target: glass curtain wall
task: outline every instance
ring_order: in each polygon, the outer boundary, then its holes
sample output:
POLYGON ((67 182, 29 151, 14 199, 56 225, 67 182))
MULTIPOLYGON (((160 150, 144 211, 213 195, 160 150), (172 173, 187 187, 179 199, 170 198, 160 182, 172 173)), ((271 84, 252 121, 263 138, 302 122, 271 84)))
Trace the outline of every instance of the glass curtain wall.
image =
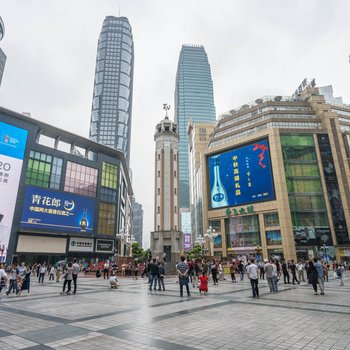
POLYGON ((331 236, 329 226, 322 185, 313 135, 299 134, 286 134, 281 136, 281 142, 288 194, 292 220, 293 230, 297 253, 298 258, 308 259, 322 255, 322 249, 323 245, 333 245, 331 236))

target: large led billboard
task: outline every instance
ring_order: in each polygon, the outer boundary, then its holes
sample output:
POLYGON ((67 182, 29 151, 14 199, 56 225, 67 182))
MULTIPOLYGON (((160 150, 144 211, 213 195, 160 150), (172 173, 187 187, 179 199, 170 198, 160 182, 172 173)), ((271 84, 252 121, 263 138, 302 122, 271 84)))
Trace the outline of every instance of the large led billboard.
POLYGON ((267 139, 263 139, 240 147, 208 157, 210 205, 212 209, 227 207, 275 199, 273 179, 271 167, 269 143, 267 139))
POLYGON ((15 206, 25 150, 27 141, 28 131, 0 121, 0 195, 1 193, 0 207, 0 262, 5 262, 11 230, 15 206))
POLYGON ((26 188, 21 221, 21 227, 26 228, 52 230, 64 232, 80 232, 93 233, 93 222, 95 201, 91 198, 68 193, 54 191, 32 186, 27 186, 26 188))

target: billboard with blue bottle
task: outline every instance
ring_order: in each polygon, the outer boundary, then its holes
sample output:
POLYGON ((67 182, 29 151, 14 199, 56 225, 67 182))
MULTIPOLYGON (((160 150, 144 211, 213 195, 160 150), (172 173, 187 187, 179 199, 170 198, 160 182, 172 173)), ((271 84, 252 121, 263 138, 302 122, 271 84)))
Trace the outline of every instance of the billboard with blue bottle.
POLYGON ((263 139, 246 145, 208 157, 210 204, 212 209, 234 206, 251 203, 271 200, 275 199, 274 185, 271 167, 269 143, 267 139, 263 139))
POLYGON ((27 228, 51 230, 65 232, 72 232, 93 233, 93 224, 95 201, 93 198, 86 197, 64 192, 60 192, 27 185, 26 189, 21 220, 21 227, 27 228))

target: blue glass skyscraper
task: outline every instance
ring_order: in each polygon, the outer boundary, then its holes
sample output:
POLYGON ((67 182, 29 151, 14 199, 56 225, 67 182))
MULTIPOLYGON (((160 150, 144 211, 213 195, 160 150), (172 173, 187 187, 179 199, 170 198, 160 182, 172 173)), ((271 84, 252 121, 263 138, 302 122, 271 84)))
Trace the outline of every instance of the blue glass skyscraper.
POLYGON ((187 131, 188 123, 191 117, 193 122, 212 122, 216 120, 213 91, 213 85, 210 66, 206 51, 202 45, 183 45, 180 54, 178 65, 176 78, 175 101, 175 122, 177 123, 179 132, 179 162, 180 196, 180 208, 190 208, 189 185, 188 136, 187 131))
POLYGON ((107 16, 104 20, 98 43, 95 74, 90 130, 90 139, 99 142, 123 152, 127 163, 129 166, 130 156, 131 128, 133 84, 134 54, 134 46, 131 27, 126 17, 119 17, 107 16))

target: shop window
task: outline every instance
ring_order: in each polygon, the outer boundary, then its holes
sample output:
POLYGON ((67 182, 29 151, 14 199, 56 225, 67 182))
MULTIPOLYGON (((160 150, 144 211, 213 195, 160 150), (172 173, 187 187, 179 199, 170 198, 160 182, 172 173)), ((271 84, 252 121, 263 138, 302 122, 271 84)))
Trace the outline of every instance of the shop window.
POLYGON ((78 194, 92 197, 96 197, 97 184, 98 170, 94 168, 89 167, 76 163, 67 161, 66 176, 64 190, 65 191, 78 194))
POLYGON ((108 203, 100 202, 99 209, 99 213, 98 232, 99 234, 114 235, 115 235, 115 224, 116 206, 113 204, 108 203))
POLYGON ((260 231, 259 224, 258 215, 249 215, 245 216, 231 217, 229 220, 229 230, 227 239, 228 247, 256 247, 257 245, 261 245, 260 231))
POLYGON ((55 189, 59 189, 60 185, 62 169, 63 160, 59 158, 53 157, 44 153, 34 151, 30 151, 29 159, 27 169, 25 182, 30 185, 34 185, 42 187, 55 189))

